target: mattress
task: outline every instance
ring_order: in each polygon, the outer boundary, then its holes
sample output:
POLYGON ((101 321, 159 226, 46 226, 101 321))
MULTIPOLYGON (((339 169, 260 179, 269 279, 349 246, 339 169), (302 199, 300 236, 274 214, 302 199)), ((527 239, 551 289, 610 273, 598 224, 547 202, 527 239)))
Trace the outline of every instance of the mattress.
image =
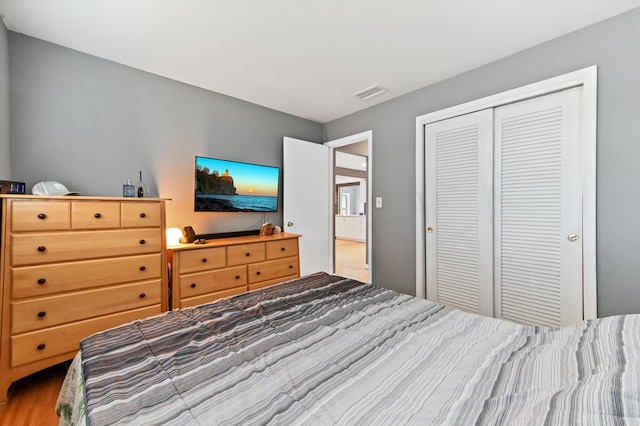
POLYGON ((101 332, 82 341, 78 364, 84 384, 84 401, 65 401, 70 406, 84 407, 83 422, 92 425, 129 424, 161 425, 260 424, 351 425, 355 424, 504 425, 526 424, 599 425, 640 422, 640 315, 627 315, 585 321, 569 327, 546 327, 526 326, 464 312, 365 283, 320 273, 205 305, 173 311, 101 332))

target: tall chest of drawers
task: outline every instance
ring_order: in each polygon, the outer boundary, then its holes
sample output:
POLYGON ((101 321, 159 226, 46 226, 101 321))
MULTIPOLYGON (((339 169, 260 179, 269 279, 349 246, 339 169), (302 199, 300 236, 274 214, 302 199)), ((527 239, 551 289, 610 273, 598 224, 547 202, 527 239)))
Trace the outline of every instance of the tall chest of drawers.
POLYGON ((164 199, 75 197, 2 196, 0 239, 0 293, 2 297, 0 308, 1 331, 0 350, 0 402, 6 401, 8 386, 16 380, 44 368, 72 358, 79 349, 79 341, 92 333, 134 320, 160 313, 168 309, 164 199))
POLYGON ((244 236, 209 240, 206 244, 184 244, 169 248, 169 261, 172 271, 170 283, 171 291, 171 309, 188 307, 210 302, 222 298, 282 282, 299 276, 299 263, 298 242, 299 234, 280 233, 270 236, 244 236))

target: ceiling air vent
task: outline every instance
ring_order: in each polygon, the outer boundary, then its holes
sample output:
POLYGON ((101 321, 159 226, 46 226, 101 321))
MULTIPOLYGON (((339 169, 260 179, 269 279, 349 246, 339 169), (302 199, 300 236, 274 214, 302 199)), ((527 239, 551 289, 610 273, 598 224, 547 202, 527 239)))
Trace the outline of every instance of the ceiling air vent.
POLYGON ((389 90, 378 85, 375 85, 370 87, 353 94, 357 97, 363 101, 367 100, 384 93, 389 90))

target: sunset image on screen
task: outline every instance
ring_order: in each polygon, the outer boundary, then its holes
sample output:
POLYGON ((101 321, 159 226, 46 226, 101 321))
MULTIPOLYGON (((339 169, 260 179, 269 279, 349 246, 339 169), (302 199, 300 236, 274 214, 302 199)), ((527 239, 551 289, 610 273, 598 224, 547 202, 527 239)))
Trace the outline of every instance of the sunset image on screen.
POLYGON ((279 168, 270 166, 201 157, 196 157, 196 177, 195 181, 196 201, 196 211, 277 211, 279 180, 279 168))

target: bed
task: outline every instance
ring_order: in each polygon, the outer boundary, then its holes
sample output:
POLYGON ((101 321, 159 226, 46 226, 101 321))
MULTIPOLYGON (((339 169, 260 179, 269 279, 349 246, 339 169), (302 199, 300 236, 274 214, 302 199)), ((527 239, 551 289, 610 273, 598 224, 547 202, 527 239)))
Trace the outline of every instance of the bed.
POLYGON ((356 424, 493 425, 549 424, 554 425, 614 425, 640 422, 640 315, 615 316, 582 322, 574 326, 558 328, 527 326, 467 313, 393 291, 333 275, 318 273, 202 306, 172 311, 94 334, 81 342, 81 350, 70 368, 58 401, 61 423, 98 425, 127 424, 145 425, 268 424, 352 425, 356 424))

